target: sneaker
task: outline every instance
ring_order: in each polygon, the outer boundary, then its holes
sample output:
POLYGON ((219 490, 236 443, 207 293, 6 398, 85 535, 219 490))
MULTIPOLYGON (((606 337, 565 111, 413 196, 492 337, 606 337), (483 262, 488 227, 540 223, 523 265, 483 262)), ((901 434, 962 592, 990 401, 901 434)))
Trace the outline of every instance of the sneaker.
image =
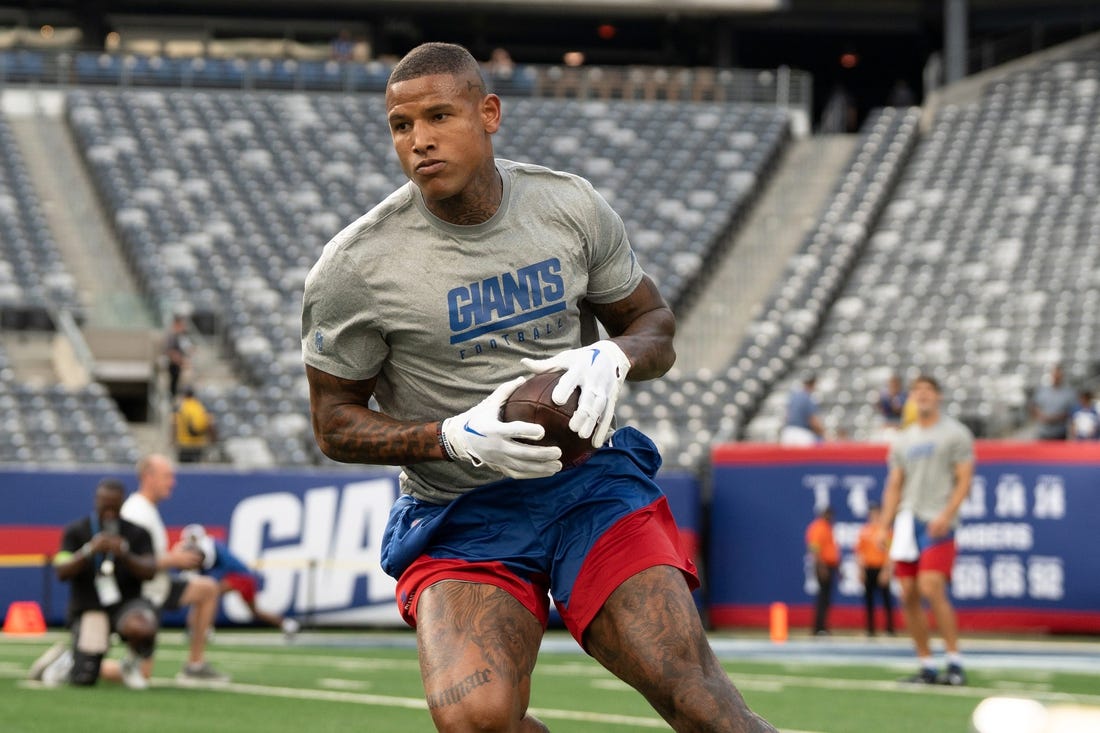
POLYGON ((285 618, 281 624, 281 629, 285 637, 289 640, 295 637, 299 632, 301 627, 299 622, 292 618, 285 618))
POLYGON ((141 690, 148 689, 149 683, 142 672, 140 660, 132 656, 127 655, 120 663, 122 681, 125 686, 130 689, 141 690))
POLYGON ((962 666, 957 664, 949 664, 944 672, 937 676, 937 683, 950 686, 965 686, 967 683, 966 675, 962 666))
POLYGON ((28 679, 42 681, 43 671, 60 657, 68 650, 68 641, 58 641, 50 647, 37 659, 32 664, 28 672, 28 679))
POLYGON ((74 659, 71 650, 65 648, 60 656, 59 656, 42 671, 40 680, 46 687, 56 687, 68 682, 69 676, 74 664, 74 659))
POLYGON ((176 676, 176 680, 183 683, 194 682, 217 683, 225 683, 230 681, 230 677, 217 671, 208 662, 204 662, 197 664, 186 664, 176 676))
POLYGON ((922 668, 917 674, 900 679, 899 681, 904 683, 919 684, 936 684, 938 681, 938 676, 936 670, 929 668, 922 668))

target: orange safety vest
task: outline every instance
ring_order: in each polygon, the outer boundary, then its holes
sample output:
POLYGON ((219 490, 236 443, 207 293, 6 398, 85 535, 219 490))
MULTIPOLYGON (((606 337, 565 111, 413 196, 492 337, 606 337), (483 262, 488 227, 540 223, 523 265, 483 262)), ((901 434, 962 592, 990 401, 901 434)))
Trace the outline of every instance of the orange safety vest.
POLYGON ((821 561, 830 566, 838 566, 840 559, 840 552, 835 540, 831 524, 820 516, 810 524, 806 532, 806 543, 811 552, 815 550, 821 561))
POLYGON ((860 529, 855 550, 856 554, 862 567, 871 568, 881 568, 886 565, 887 555, 883 540, 888 540, 890 534, 884 528, 871 524, 866 524, 860 529))

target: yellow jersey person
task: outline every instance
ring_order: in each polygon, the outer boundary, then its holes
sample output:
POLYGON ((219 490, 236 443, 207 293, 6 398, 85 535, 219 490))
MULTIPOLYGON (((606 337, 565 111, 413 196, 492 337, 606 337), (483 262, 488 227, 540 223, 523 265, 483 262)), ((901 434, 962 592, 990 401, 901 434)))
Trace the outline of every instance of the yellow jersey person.
POLYGON ((195 395, 193 388, 187 386, 182 392, 183 398, 175 414, 175 438, 179 463, 196 463, 202 461, 206 450, 216 439, 216 427, 214 419, 203 404, 195 395))

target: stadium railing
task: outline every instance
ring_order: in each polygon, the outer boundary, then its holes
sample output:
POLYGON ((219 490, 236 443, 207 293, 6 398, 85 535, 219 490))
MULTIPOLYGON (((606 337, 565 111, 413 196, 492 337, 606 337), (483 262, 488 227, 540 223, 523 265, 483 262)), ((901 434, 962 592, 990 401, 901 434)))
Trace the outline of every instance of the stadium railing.
MULTIPOLYGON (((9 49, 0 51, 0 84, 91 85, 263 89, 311 91, 383 92, 391 65, 376 59, 368 62, 283 58, 237 58, 209 56, 181 57, 65 50, 9 49)), ((618 67, 519 64, 508 74, 489 74, 495 91, 510 96, 539 96, 590 99, 618 99, 737 102, 775 105, 804 113, 808 120, 812 102, 812 78, 809 73, 784 67, 760 70, 731 68, 634 66, 618 67)))

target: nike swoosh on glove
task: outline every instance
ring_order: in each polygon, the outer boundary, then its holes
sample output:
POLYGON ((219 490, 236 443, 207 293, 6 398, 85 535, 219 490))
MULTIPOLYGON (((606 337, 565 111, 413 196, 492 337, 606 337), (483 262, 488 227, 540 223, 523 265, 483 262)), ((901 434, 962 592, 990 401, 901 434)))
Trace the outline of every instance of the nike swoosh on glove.
POLYGON ((539 360, 524 358, 520 363, 535 373, 564 370, 552 394, 553 401, 560 405, 565 404, 575 389, 580 386, 579 404, 568 426, 582 438, 592 437, 592 444, 596 449, 603 445, 609 432, 618 397, 631 366, 629 359, 617 344, 609 340, 602 340, 585 347, 564 351, 550 358, 539 360))
POLYGON ((526 377, 519 377, 499 386, 484 400, 465 412, 442 421, 440 433, 444 448, 451 460, 468 462, 476 466, 487 466, 511 478, 521 479, 547 477, 562 470, 561 449, 556 446, 538 446, 518 441, 523 440, 535 441, 544 437, 545 431, 541 425, 520 421, 501 422, 500 415, 502 405, 515 390, 526 381, 526 377))

